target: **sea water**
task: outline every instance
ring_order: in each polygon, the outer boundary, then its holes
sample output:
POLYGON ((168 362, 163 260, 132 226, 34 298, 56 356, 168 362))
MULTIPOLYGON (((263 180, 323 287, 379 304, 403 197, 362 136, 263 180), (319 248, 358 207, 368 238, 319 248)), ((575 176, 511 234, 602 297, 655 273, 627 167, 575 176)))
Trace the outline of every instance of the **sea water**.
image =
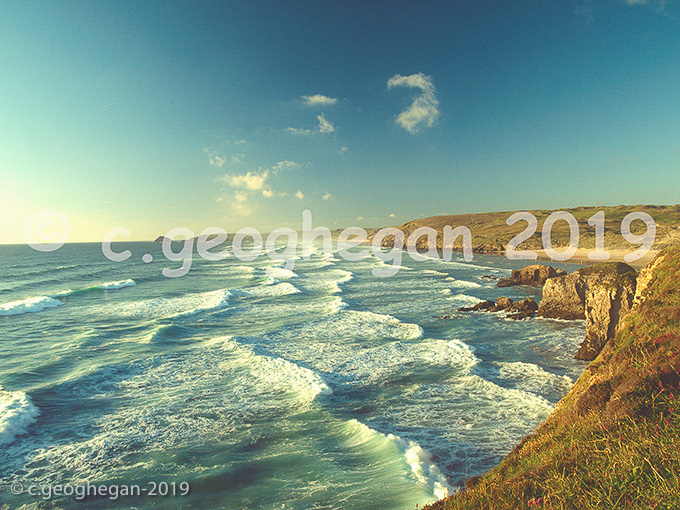
POLYGON ((40 488, 61 485, 190 484, 187 495, 117 497, 88 496, 85 503, 74 496, 50 496, 49 508, 118 508, 411 509, 454 492, 467 478, 491 469, 528 433, 540 425, 586 366, 572 358, 585 333, 582 322, 507 319, 504 313, 456 312, 457 308, 500 296, 541 299, 539 288, 495 288, 496 279, 525 264, 500 257, 476 255, 473 261, 405 260, 396 276, 375 278, 371 271, 386 263, 373 255, 355 263, 316 252, 309 260, 296 259, 293 270, 264 256, 246 264, 232 256, 218 262, 195 259, 190 272, 182 278, 164 278, 161 269, 179 266, 164 258, 158 243, 128 243, 134 256, 124 262, 110 262, 96 244, 69 244, 52 253, 35 252, 26 246, 0 246, 0 503, 17 508, 46 504, 40 488), (22 494, 12 495, 13 484, 21 484, 22 494), (152 254, 153 263, 142 263, 141 255, 152 254))

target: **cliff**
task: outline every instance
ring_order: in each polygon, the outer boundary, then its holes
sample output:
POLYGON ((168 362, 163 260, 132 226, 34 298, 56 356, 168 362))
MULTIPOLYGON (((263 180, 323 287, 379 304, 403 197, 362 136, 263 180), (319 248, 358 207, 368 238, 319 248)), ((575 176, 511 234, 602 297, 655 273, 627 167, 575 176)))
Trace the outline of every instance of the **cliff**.
POLYGON ((575 358, 590 361, 595 359, 607 341, 613 338, 620 318, 629 312, 632 306, 635 293, 637 273, 633 268, 623 263, 604 263, 581 269, 571 274, 549 279, 545 282, 542 299, 537 313, 539 317, 555 318, 568 320, 579 319, 586 319, 586 336, 575 358))
MULTIPOLYGON (((471 478, 463 492, 429 506, 432 510, 455 509, 612 508, 680 509, 680 414, 676 397, 680 392, 680 247, 666 249, 644 268, 639 276, 630 312, 621 317, 615 336, 607 341, 603 349, 536 432, 525 437, 496 469, 484 475, 471 478)), ((610 276, 629 274, 610 266, 610 276)))

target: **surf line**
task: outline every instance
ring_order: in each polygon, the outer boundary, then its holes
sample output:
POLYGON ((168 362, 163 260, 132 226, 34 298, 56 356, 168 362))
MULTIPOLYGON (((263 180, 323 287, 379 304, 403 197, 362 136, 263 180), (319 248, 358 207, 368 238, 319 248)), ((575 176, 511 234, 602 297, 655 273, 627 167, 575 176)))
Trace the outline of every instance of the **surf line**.
MULTIPOLYGON (((375 277, 388 277, 396 275, 401 267, 405 246, 412 261, 439 259, 436 243, 438 233, 430 227, 421 227, 411 233, 405 244, 405 232, 395 227, 386 227, 377 232, 371 242, 371 249, 352 250, 368 243, 368 232, 361 227, 349 227, 339 233, 334 252, 331 229, 324 227, 312 227, 312 212, 306 209, 302 213, 302 229, 301 233, 289 227, 281 227, 274 230, 263 240, 262 234, 254 227, 245 227, 236 232, 231 240, 231 249, 225 248, 220 251, 211 251, 226 242, 230 236, 222 227, 207 227, 196 237, 192 229, 181 227, 172 229, 162 238, 162 251, 167 260, 182 263, 179 268, 164 268, 161 273, 167 277, 181 277, 188 273, 192 264, 195 244, 198 255, 207 261, 221 261, 233 255, 242 262, 254 261, 264 253, 273 261, 282 262, 285 269, 292 270, 298 257, 298 247, 301 246, 301 258, 305 260, 311 259, 313 243, 320 237, 322 241, 324 257, 331 257, 335 254, 348 261, 360 261, 372 255, 384 262, 383 266, 371 270, 375 277), (424 254, 416 248, 417 241, 423 236, 427 236, 429 250, 424 254), (385 249, 384 242, 389 236, 395 237, 390 250, 385 249), (173 251, 173 243, 183 242, 179 251, 173 251), (282 238, 286 239, 285 246, 280 245, 282 238)), ((442 260, 452 261, 454 243, 458 237, 462 237, 464 261, 473 261, 471 230, 467 227, 446 225, 443 230, 443 241, 442 260)), ((105 257, 114 262, 122 262, 133 256, 130 250, 115 252, 112 245, 116 236, 130 237, 131 230, 118 225, 107 231, 102 244, 102 251, 105 257)))

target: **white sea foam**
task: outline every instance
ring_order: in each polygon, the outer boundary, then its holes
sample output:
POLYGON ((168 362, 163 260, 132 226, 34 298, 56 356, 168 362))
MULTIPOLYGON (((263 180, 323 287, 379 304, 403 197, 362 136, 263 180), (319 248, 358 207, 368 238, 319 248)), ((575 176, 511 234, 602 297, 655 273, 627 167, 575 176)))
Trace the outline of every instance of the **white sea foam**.
POLYGON ((301 290, 296 287, 292 284, 288 282, 283 282, 281 283, 238 289, 238 293, 239 293, 253 297, 275 297, 301 293, 301 290))
POLYGON ((267 267, 265 270, 265 274, 270 278, 274 280, 278 280, 294 278, 298 276, 294 271, 285 268, 279 267, 267 267))
POLYGON ((457 340, 448 340, 429 339, 416 342, 392 342, 363 350, 353 349, 354 353, 346 352, 338 357, 333 370, 366 383, 384 382, 393 377, 401 378, 406 372, 404 368, 408 367, 421 369, 426 366, 441 369, 444 375, 446 369, 454 369, 459 374, 466 374, 478 361, 471 348, 464 343, 457 340))
POLYGON ((470 281, 465 280, 461 280, 451 277, 447 277, 446 279, 449 285, 454 288, 468 289, 471 288, 480 288, 483 286, 478 283, 470 281))
POLYGON ((467 306, 471 306, 476 304, 482 301, 481 299, 476 297, 465 294, 455 294, 450 297, 450 300, 455 302, 456 305, 467 306))
POLYGON ((342 292, 341 285, 354 279, 354 274, 353 272, 341 269, 334 268, 306 275, 305 288, 311 291, 316 291, 325 292, 333 294, 342 292))
MULTIPOLYGON (((321 342, 341 346, 348 342, 386 339, 403 340, 414 340, 423 337, 423 329, 417 324, 403 322, 392 316, 365 311, 346 310, 342 308, 347 306, 340 298, 336 298, 338 308, 335 313, 319 319, 307 322, 295 327, 279 330, 270 334, 267 338, 279 344, 282 349, 291 348, 295 350, 295 346, 304 345, 306 350, 308 346, 315 342, 321 342)), ((335 359, 342 363, 346 359, 344 353, 335 359)))
POLYGON ((134 286, 137 285, 135 281, 131 279, 124 280, 104 283, 99 285, 94 286, 93 288, 105 290, 111 290, 134 286))
POLYGON ((12 302, 0 305, 0 316, 6 316, 40 312, 46 309, 53 308, 63 305, 63 303, 49 296, 41 296, 12 302))
POLYGON ((25 433, 40 413, 38 409, 32 402, 29 396, 22 392, 16 392, 12 393, 4 391, 0 386, 0 445, 5 445, 14 441, 16 437, 25 433))
POLYGON ((532 363, 518 362, 497 362, 496 364, 499 368, 499 379, 515 383, 517 389, 539 394, 550 393, 564 394, 570 389, 573 384, 572 378, 565 376, 559 376, 546 371, 537 365, 532 363))
POLYGON ((228 290, 224 289, 218 290, 212 292, 202 293, 201 298, 201 302, 194 308, 178 313, 173 317, 185 317, 194 315, 201 312, 214 311, 224 308, 228 305, 231 294, 228 290))
POLYGON ((98 315, 112 315, 120 317, 137 318, 167 318, 191 316, 201 312, 215 311, 224 308, 228 305, 231 294, 227 288, 214 291, 189 294, 180 297, 168 298, 159 298, 121 303, 103 306, 94 307, 90 310, 98 315))
MULTIPOLYGON (((308 368, 303 367, 293 362, 283 358, 246 345, 242 345, 232 337, 224 337, 208 341, 208 345, 218 345, 223 349, 235 354, 238 364, 247 366, 256 380, 260 391, 280 392, 285 391, 295 393, 304 397, 305 401, 310 402, 320 395, 331 395, 333 392, 331 388, 319 374, 308 368)), ((229 371, 233 369, 234 359, 218 365, 224 370, 229 371)))
POLYGON ((447 273, 430 269, 426 269, 422 271, 422 272, 426 274, 431 274, 435 275, 448 277, 450 275, 447 273))
POLYGON ((426 451, 417 443, 413 441, 407 441, 393 434, 388 434, 388 439, 396 442, 405 452, 405 458, 410 467, 413 474, 418 481, 426 484, 431 487, 434 498, 438 500, 448 496, 452 489, 447 480, 436 464, 432 460, 430 454, 426 451))
POLYGON ((347 447, 354 447, 358 445, 384 451, 391 444, 396 446, 411 470, 411 474, 417 482, 427 486, 434 499, 438 500, 447 496, 452 490, 445 475, 440 470, 432 460, 430 454, 414 441, 407 441, 394 434, 383 434, 362 423, 355 419, 351 419, 345 424, 351 436, 345 443, 347 447))

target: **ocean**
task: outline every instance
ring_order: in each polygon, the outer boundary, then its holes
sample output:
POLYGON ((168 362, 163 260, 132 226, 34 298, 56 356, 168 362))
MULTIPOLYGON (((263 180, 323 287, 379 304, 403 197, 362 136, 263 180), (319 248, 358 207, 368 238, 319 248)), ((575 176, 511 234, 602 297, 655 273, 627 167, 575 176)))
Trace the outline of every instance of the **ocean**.
POLYGON ((308 260, 296 259, 292 269, 263 255, 249 263, 230 257, 217 262, 195 257, 189 273, 179 278, 164 277, 161 270, 181 265, 164 258, 159 243, 119 243, 115 251, 130 250, 134 256, 120 263, 106 259, 99 244, 68 244, 48 254, 23 246, 0 246, 0 508, 44 508, 410 509, 452 493, 469 477, 491 469, 526 435, 543 421, 587 365, 572 358, 584 336, 583 321, 509 320, 502 313, 456 312, 457 308, 500 296, 540 299, 540 288, 495 288, 496 280, 527 264, 495 256, 475 255, 473 261, 404 260, 396 276, 379 278, 371 272, 386 263, 374 256, 353 262, 314 251, 308 260), (123 494, 131 484, 141 488, 142 494, 123 494), (141 262, 142 253, 153 255, 152 263, 141 262))

